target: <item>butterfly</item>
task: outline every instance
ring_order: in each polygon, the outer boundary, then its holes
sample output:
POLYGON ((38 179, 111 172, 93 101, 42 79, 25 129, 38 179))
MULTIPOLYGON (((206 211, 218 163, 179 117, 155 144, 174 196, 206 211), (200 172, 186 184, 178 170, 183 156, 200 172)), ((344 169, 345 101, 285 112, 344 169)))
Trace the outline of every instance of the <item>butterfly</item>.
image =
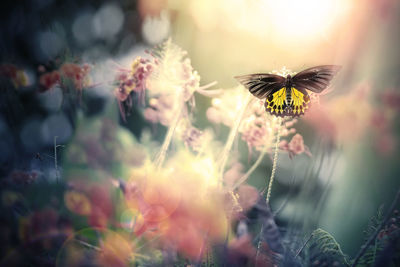
POLYGON ((251 94, 261 99, 265 99, 265 110, 273 115, 282 117, 287 116, 298 116, 303 115, 308 108, 308 104, 310 103, 310 97, 306 90, 316 93, 320 93, 328 87, 330 82, 340 69, 342 66, 332 65, 321 65, 304 70, 292 76, 288 74, 286 78, 279 75, 262 73, 258 74, 252 74, 234 77, 249 90, 251 94))

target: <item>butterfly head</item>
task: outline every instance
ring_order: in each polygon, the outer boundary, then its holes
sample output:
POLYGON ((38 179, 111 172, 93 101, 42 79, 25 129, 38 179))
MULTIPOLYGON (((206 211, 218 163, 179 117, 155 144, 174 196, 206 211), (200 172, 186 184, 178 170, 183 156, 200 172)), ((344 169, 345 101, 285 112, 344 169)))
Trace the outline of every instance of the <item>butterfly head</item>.
POLYGON ((286 83, 285 87, 287 88, 291 88, 292 82, 292 78, 290 74, 288 74, 286 78, 286 83))

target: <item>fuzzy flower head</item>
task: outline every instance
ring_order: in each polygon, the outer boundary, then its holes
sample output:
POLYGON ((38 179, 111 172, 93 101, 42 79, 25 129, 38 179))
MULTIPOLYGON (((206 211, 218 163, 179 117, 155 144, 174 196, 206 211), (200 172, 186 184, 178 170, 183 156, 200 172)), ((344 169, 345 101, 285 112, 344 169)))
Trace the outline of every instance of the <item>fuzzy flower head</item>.
POLYGON ((147 83, 151 96, 166 95, 180 95, 186 103, 191 98, 195 90, 199 88, 200 77, 191 65, 191 61, 187 56, 187 52, 183 50, 178 46, 172 43, 171 39, 169 39, 158 47, 157 47, 150 53, 154 58, 154 64, 155 66, 154 71, 147 83))
POLYGON ((154 68, 146 83, 150 97, 149 101, 149 105, 144 111, 144 117, 149 121, 153 123, 160 123, 165 126, 169 126, 178 113, 185 109, 185 103, 191 100, 191 104, 194 100, 193 93, 199 89, 200 77, 196 71, 192 68, 190 60, 187 56, 187 52, 171 42, 170 38, 164 43, 153 50, 150 53, 154 60, 153 64, 154 68))

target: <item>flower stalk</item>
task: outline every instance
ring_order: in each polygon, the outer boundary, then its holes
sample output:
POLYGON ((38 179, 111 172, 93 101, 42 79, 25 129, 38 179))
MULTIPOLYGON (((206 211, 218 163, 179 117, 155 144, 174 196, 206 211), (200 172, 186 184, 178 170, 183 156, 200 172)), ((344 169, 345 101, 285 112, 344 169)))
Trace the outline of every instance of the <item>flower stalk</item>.
POLYGON ((180 92, 177 97, 178 100, 174 103, 177 103, 173 114, 176 114, 175 115, 169 127, 165 138, 158 155, 155 160, 155 167, 160 168, 165 160, 166 154, 172 140, 172 138, 180 120, 182 115, 185 103, 182 98, 183 98, 182 94, 180 92))
POLYGON ((220 157, 219 168, 219 183, 222 187, 223 181, 223 175, 226 163, 232 146, 240 125, 243 118, 248 105, 249 104, 251 95, 250 94, 246 94, 243 101, 242 105, 238 111, 237 112, 237 117, 230 131, 227 142, 226 142, 223 150, 220 157))
POLYGON ((280 116, 278 119, 277 133, 274 151, 273 164, 273 165, 269 182, 266 199, 266 201, 269 205, 269 201, 271 194, 272 187, 276 171, 277 164, 278 154, 280 139, 281 126, 282 120, 280 116))

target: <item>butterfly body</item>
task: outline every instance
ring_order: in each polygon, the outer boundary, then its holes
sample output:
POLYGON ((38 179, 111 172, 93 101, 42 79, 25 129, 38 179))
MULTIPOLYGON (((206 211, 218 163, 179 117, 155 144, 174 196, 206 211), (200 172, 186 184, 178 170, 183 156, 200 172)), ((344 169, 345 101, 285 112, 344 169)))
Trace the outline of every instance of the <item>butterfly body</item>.
POLYGON ((286 92, 286 103, 289 107, 289 105, 291 101, 291 90, 287 90, 287 88, 292 88, 292 79, 291 75, 287 75, 286 80, 286 86, 285 84, 286 92))
POLYGON ((328 87, 331 80, 339 70, 341 66, 331 65, 324 65, 307 69, 293 76, 289 75, 283 77, 279 75, 259 73, 234 77, 240 82, 255 96, 261 99, 265 99, 265 105, 266 111, 276 116, 299 116, 305 113, 308 108, 310 100, 307 90, 317 93, 321 92, 328 87))

